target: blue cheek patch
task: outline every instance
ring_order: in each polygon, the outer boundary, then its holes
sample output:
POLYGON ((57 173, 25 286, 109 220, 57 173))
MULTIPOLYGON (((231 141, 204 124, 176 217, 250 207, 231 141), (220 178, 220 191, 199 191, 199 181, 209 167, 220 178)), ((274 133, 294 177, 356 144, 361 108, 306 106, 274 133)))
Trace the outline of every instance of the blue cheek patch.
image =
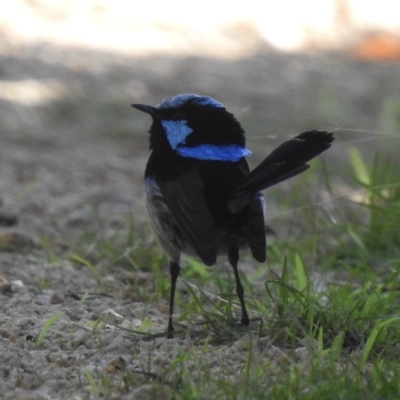
POLYGON ((253 153, 246 148, 236 145, 222 145, 220 146, 208 144, 199 145, 195 147, 185 147, 181 145, 185 144, 187 136, 194 131, 186 125, 188 121, 184 120, 177 121, 169 120, 161 120, 161 123, 166 133, 167 138, 170 144, 172 149, 176 150, 178 154, 184 157, 195 158, 201 160, 205 160, 226 161, 235 162, 244 157, 249 156, 253 153))
POLYGON ((186 137, 194 131, 186 125, 187 121, 185 120, 177 121, 165 120, 161 120, 161 123, 166 133, 167 138, 172 148, 176 149, 179 144, 184 144, 186 137))
POLYGON ((235 145, 231 145, 219 146, 209 144, 205 144, 194 147, 178 147, 176 150, 181 156, 186 157, 195 158, 201 160, 229 161, 234 162, 238 161, 240 158, 252 155, 251 151, 243 147, 235 145))

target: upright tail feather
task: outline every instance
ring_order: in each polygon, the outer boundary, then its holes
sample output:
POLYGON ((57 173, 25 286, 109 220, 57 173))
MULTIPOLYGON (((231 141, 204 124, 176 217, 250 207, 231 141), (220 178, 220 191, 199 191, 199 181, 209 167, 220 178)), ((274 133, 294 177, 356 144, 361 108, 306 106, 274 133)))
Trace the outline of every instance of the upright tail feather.
POLYGON ((246 205, 250 203, 256 193, 267 188, 292 177, 304 171, 309 168, 307 162, 329 148, 334 139, 333 134, 326 131, 312 130, 314 131, 305 132, 288 141, 284 142, 262 161, 245 179, 236 189, 231 198, 228 204, 231 211, 238 214, 246 205))

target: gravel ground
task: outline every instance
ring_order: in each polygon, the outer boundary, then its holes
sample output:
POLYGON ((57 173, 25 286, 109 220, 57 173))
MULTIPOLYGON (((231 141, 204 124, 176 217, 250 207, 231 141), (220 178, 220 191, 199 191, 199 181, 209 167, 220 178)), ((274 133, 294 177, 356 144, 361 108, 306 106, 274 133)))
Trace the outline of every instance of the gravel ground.
MULTIPOLYGON (((0 65, 0 305, 0 397, 6 399, 71 399, 90 398, 91 389, 84 374, 104 375, 121 386, 127 370, 138 377, 133 389, 124 395, 126 399, 155 399, 154 386, 147 384, 152 376, 142 373, 161 374, 177 354, 177 346, 199 352, 203 349, 189 339, 157 339, 151 342, 136 341, 125 331, 113 328, 114 324, 131 329, 137 328, 145 316, 152 321, 152 332, 163 332, 167 317, 166 302, 143 304, 128 295, 127 270, 96 263, 97 275, 87 267, 74 265, 66 255, 86 231, 99 229, 99 222, 105 232, 126 231, 126 220, 132 215, 139 227, 145 221, 142 191, 142 176, 147 156, 147 132, 149 119, 128 107, 133 101, 154 104, 166 96, 182 92, 208 93, 221 101, 239 117, 249 135, 249 147, 255 149, 255 161, 289 135, 313 128, 335 129, 338 137, 335 148, 324 156, 333 174, 344 177, 347 141, 354 141, 367 154, 378 147, 386 148, 398 146, 394 130, 400 121, 398 65, 360 62, 337 55, 284 55, 267 51, 249 59, 226 61, 212 59, 167 57, 139 58, 63 49, 44 44, 33 47, 19 48, 3 46, 0 65), (57 320, 38 345, 37 338, 46 322, 56 316, 57 320), (102 321, 94 332, 93 324, 101 317, 102 321)), ((230 343, 208 348, 206 358, 216 371, 221 371, 222 360, 231 366, 222 373, 233 378, 243 368, 247 340, 239 337, 230 343)), ((280 350, 259 340, 260 355, 273 361, 281 356, 280 350)), ((158 388, 157 398, 163 398, 162 388, 158 388)))

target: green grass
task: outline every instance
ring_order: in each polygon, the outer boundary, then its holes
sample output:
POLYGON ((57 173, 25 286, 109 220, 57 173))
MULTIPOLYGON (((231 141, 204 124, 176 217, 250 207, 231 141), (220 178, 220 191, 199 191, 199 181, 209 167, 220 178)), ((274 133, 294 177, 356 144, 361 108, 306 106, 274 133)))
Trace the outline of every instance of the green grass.
MULTIPOLYGON (((268 265, 255 265, 249 258, 243 257, 241 262, 253 266, 241 274, 251 321, 249 328, 239 326, 240 310, 229 265, 223 259, 216 268, 207 268, 194 259, 187 260, 176 299, 175 340, 168 340, 164 331, 154 330, 150 318, 143 318, 143 325, 136 331, 128 331, 134 348, 144 346, 148 349, 140 371, 125 370, 123 381, 116 384, 83 371, 94 398, 129 391, 145 385, 165 399, 396 399, 400 398, 400 308, 399 283, 400 253, 400 189, 397 166, 378 154, 370 167, 356 149, 349 152, 349 174, 352 180, 352 189, 346 193, 337 192, 322 162, 313 164, 313 170, 293 180, 291 195, 278 199, 284 213, 267 224, 273 227, 283 221, 288 226, 287 235, 268 236, 268 265), (168 364, 160 368, 154 357, 156 346, 171 354, 168 364), (305 194, 325 191, 325 197, 312 197, 305 194)), ((79 267, 86 268, 97 277, 101 288, 102 278, 98 265, 149 274, 145 284, 127 283, 136 300, 152 304, 168 299, 169 279, 166 260, 155 243, 147 240, 149 232, 129 221, 125 231, 106 236, 94 232, 71 248, 68 258, 79 267)), ((269 191, 270 196, 279 196, 278 192, 269 191)), ((138 358, 145 356, 139 350, 138 358)))
POLYGON ((61 318, 63 314, 62 313, 58 313, 54 315, 45 323, 45 324, 42 328, 37 338, 36 339, 35 344, 36 348, 41 346, 46 335, 53 325, 61 318))

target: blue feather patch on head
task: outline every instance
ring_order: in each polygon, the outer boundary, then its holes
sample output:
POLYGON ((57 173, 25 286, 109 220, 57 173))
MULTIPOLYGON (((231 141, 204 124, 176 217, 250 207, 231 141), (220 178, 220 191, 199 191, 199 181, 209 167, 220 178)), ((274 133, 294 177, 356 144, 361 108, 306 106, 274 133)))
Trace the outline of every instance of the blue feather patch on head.
POLYGON ((184 157, 195 158, 201 160, 229 161, 234 162, 238 161, 240 158, 252 155, 251 151, 246 148, 236 145, 224 145, 218 146, 209 144, 205 144, 194 147, 177 147, 177 153, 184 157))
POLYGON ((161 123, 166 133, 167 138, 172 148, 175 149, 180 144, 184 144, 186 137, 194 131, 186 125, 187 121, 185 120, 176 121, 162 120, 161 123))
POLYGON ((225 108, 223 104, 217 101, 210 97, 197 95, 197 94, 188 93, 186 94, 181 94, 165 99, 155 107, 158 109, 162 109, 178 107, 189 101, 199 105, 208 106, 219 108, 225 108))

